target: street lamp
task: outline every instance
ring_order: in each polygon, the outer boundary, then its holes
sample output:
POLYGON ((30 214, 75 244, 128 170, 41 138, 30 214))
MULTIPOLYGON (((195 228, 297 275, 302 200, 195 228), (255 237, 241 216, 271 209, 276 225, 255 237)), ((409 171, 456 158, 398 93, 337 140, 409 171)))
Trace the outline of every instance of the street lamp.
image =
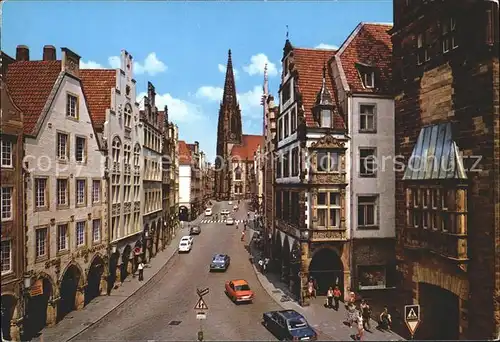
POLYGON ((23 275, 22 293, 23 297, 23 301, 22 303, 23 307, 22 309, 23 321, 20 327, 20 331, 19 331, 21 338, 23 338, 25 334, 25 329, 27 317, 28 310, 27 309, 27 302, 30 294, 30 290, 32 283, 31 273, 25 272, 23 275))

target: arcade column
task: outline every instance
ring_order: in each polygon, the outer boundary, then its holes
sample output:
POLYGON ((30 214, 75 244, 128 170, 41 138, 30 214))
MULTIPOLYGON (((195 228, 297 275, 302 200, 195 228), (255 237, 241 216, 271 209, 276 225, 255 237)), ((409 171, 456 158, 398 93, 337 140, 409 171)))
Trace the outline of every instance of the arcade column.
POLYGON ((85 286, 78 286, 76 293, 75 300, 75 308, 76 310, 80 310, 83 309, 85 301, 85 286))
POLYGON ((20 307, 19 303, 17 303, 14 309, 14 310, 10 323, 10 336, 12 341, 21 341, 21 331, 20 326, 23 322, 22 317, 20 317, 20 307))
POLYGON ((57 308, 60 298, 56 298, 56 299, 49 300, 47 307, 46 316, 46 326, 50 327, 55 325, 57 321, 57 308))

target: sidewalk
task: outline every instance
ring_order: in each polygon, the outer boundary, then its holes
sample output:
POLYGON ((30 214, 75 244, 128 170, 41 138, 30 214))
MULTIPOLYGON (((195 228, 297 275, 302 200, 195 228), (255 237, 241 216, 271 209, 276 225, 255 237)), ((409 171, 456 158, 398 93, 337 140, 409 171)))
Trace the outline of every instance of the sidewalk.
MULTIPOLYGON (((310 306, 302 307, 293 299, 294 297, 289 291, 287 286, 281 282, 280 278, 277 274, 267 273, 264 275, 257 269, 256 262, 252 265, 259 281, 268 294, 283 308, 294 310, 304 315, 312 327, 333 340, 343 341, 352 340, 357 331, 356 327, 350 328, 344 324, 347 314, 345 307, 341 305, 338 311, 324 307, 325 296, 312 299, 310 306)), ((403 341, 404 339, 393 332, 386 332, 375 329, 378 324, 372 318, 371 323, 371 332, 366 331, 362 340, 371 341, 403 341)), ((250 249, 255 261, 258 261, 257 255, 260 253, 250 246, 250 249)), ((250 240, 254 231, 250 228, 249 233, 250 240)))
POLYGON ((98 322, 102 319, 145 285, 163 268, 177 251, 179 242, 182 236, 189 234, 187 224, 184 228, 179 228, 176 233, 175 237, 167 247, 150 260, 150 263, 146 265, 144 272, 144 281, 139 282, 137 277, 128 276, 119 288, 112 291, 109 296, 99 296, 93 300, 81 310, 71 312, 61 321, 53 327, 46 327, 41 331, 41 335, 31 341, 51 342, 68 341, 98 322))

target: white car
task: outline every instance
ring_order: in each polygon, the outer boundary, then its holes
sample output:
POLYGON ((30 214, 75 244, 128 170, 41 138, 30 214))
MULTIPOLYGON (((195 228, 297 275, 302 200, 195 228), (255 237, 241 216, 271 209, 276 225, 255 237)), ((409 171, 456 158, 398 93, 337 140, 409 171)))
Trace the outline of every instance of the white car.
POLYGON ((178 251, 180 253, 187 253, 191 251, 194 239, 190 236, 185 236, 180 240, 179 244, 178 251))
POLYGON ((211 208, 207 208, 205 211, 205 216, 212 216, 212 210, 211 208))
POLYGON ((228 217, 226 220, 226 225, 234 225, 234 223, 235 223, 233 218, 232 217, 228 217))
POLYGON ((230 211, 227 209, 223 209, 222 211, 221 209, 221 214, 224 215, 229 215, 230 211))
POLYGON ((234 203, 231 201, 229 201, 228 204, 231 205, 234 203))

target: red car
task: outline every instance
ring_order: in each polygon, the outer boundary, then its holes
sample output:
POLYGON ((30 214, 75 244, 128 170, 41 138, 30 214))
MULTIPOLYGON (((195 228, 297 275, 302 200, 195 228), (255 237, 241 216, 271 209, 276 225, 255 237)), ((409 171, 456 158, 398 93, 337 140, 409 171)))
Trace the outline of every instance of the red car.
POLYGON ((252 302, 254 298, 254 292, 250 288, 247 281, 242 279, 238 280, 226 281, 225 286, 225 291, 228 296, 232 301, 236 303, 245 302, 252 302))

